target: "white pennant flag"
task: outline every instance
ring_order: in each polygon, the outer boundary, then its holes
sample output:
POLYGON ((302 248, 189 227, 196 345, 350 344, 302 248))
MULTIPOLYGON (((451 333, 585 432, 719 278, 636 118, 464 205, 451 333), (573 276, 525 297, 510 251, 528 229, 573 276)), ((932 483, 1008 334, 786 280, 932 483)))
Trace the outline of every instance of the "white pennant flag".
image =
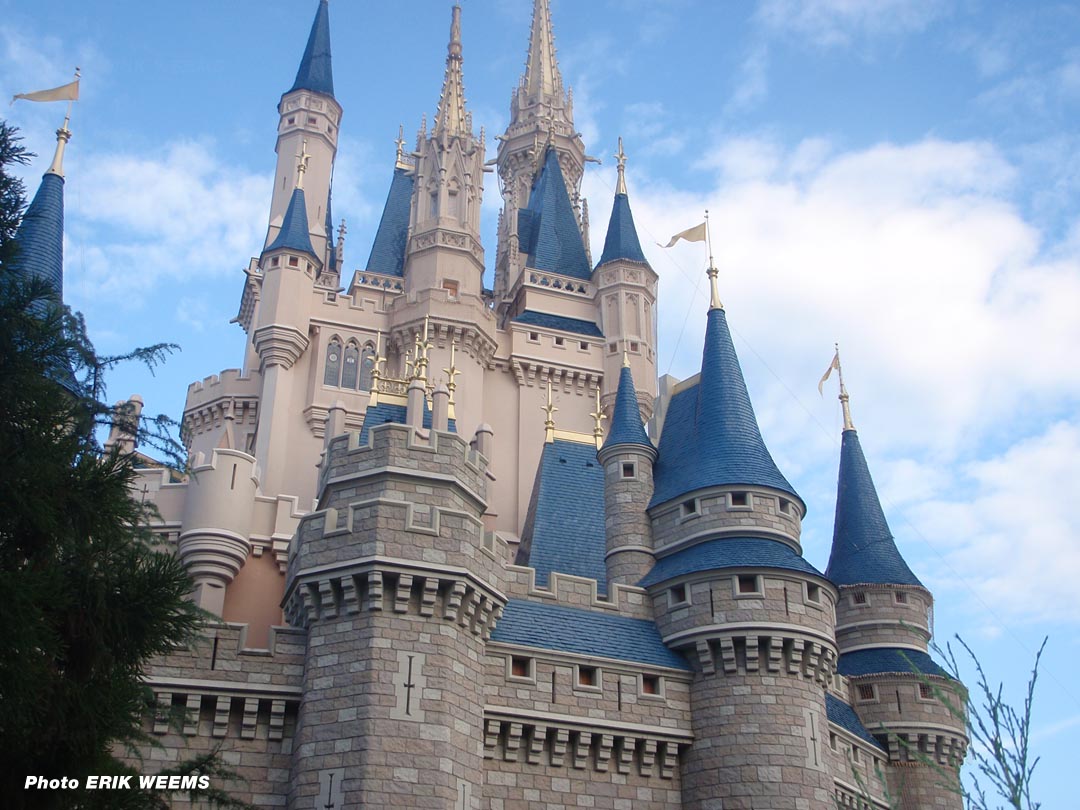
POLYGON ((839 370, 840 367, 839 354, 837 350, 830 364, 818 384, 819 395, 823 395, 823 385, 829 378, 833 370, 839 370))
POLYGON ((669 248, 676 244, 680 239, 691 242, 703 242, 707 240, 706 223, 703 222, 698 225, 692 227, 682 232, 675 234, 671 239, 668 244, 659 246, 665 248, 669 248))
POLYGON ((10 104, 19 99, 36 102, 69 101, 77 101, 79 97, 79 78, 67 84, 55 88, 14 95, 10 104))

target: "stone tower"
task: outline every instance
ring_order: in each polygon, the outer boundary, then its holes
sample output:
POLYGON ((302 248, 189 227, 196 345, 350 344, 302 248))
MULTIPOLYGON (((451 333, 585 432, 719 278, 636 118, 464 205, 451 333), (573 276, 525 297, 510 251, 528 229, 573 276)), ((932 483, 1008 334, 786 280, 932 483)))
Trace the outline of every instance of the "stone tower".
POLYGON ((963 707, 962 688, 929 656, 933 595, 911 571, 895 544, 851 418, 848 396, 841 377, 841 399, 844 417, 833 544, 826 576, 840 588, 836 612, 836 637, 840 655, 838 670, 850 683, 851 701, 867 728, 874 733, 887 750, 889 767, 886 772, 891 796, 902 799, 904 807, 962 808, 962 796, 948 788, 945 774, 957 770, 966 753, 967 740, 964 719, 953 714, 945 703, 963 707))
POLYGON ((835 669, 837 654, 833 634, 836 588, 800 556, 799 533, 805 505, 775 465, 762 439, 715 286, 715 271, 710 271, 714 287, 700 375, 679 387, 670 402, 654 474, 655 490, 650 507, 657 562, 642 582, 652 596, 657 626, 666 644, 688 656, 696 670, 691 690, 695 742, 683 761, 683 807, 696 810, 768 808, 772 810, 825 810, 835 805, 822 740, 828 725, 824 693, 835 669))

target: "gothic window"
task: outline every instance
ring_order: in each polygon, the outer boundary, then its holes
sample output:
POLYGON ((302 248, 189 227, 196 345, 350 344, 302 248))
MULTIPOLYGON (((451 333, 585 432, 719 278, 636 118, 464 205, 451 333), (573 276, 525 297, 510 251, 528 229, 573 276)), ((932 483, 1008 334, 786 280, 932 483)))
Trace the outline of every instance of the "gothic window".
POLYGON ((360 377, 359 389, 364 390, 371 390, 373 383, 373 373, 375 357, 375 350, 370 343, 364 346, 361 356, 360 377))
POLYGON ((357 386, 359 355, 359 350, 355 343, 350 342, 346 347, 344 353, 344 364, 341 381, 341 387, 354 390, 357 386))
POLYGON ((333 386, 339 386, 341 370, 342 346, 339 340, 335 338, 329 344, 327 348, 324 378, 324 385, 333 386))

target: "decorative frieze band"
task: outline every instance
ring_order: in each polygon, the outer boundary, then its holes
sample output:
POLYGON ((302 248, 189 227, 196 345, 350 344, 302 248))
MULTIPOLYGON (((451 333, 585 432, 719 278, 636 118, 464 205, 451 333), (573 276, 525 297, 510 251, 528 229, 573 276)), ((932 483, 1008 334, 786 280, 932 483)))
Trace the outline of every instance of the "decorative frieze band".
POLYGON ((176 691, 155 691, 155 702, 151 722, 152 733, 163 736, 176 728, 173 722, 175 717, 182 717, 178 730, 185 736, 197 736, 200 732, 203 705, 211 712, 208 727, 204 726, 211 736, 217 738, 227 737, 238 728, 241 739, 257 739, 260 735, 260 726, 265 728, 265 738, 276 742, 284 739, 287 704, 299 707, 299 699, 279 699, 256 696, 238 697, 234 694, 183 693, 176 691), (238 715, 239 723, 233 722, 234 715, 238 715))
POLYGON ((719 670, 725 675, 748 674, 787 675, 805 678, 826 686, 836 672, 837 652, 833 646, 814 640, 782 635, 746 634, 695 639, 694 649, 702 672, 710 676, 719 670))

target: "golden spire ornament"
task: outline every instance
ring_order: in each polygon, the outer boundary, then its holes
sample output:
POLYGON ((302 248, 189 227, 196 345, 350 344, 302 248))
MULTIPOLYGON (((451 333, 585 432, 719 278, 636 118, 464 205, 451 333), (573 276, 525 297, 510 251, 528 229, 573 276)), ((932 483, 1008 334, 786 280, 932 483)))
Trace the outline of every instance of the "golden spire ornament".
POLYGON ((598 385, 595 390, 595 404, 596 410, 589 414, 594 420, 594 426, 593 433, 596 446, 599 451, 603 442, 603 428, 602 423, 607 418, 603 413, 601 406, 601 395, 600 388, 598 385))
POLYGON ((540 407, 545 412, 546 418, 544 423, 545 433, 545 443, 554 443, 555 423, 553 417, 554 413, 558 411, 558 408, 554 406, 552 398, 552 388, 550 379, 547 384, 547 395, 546 404, 540 407))

